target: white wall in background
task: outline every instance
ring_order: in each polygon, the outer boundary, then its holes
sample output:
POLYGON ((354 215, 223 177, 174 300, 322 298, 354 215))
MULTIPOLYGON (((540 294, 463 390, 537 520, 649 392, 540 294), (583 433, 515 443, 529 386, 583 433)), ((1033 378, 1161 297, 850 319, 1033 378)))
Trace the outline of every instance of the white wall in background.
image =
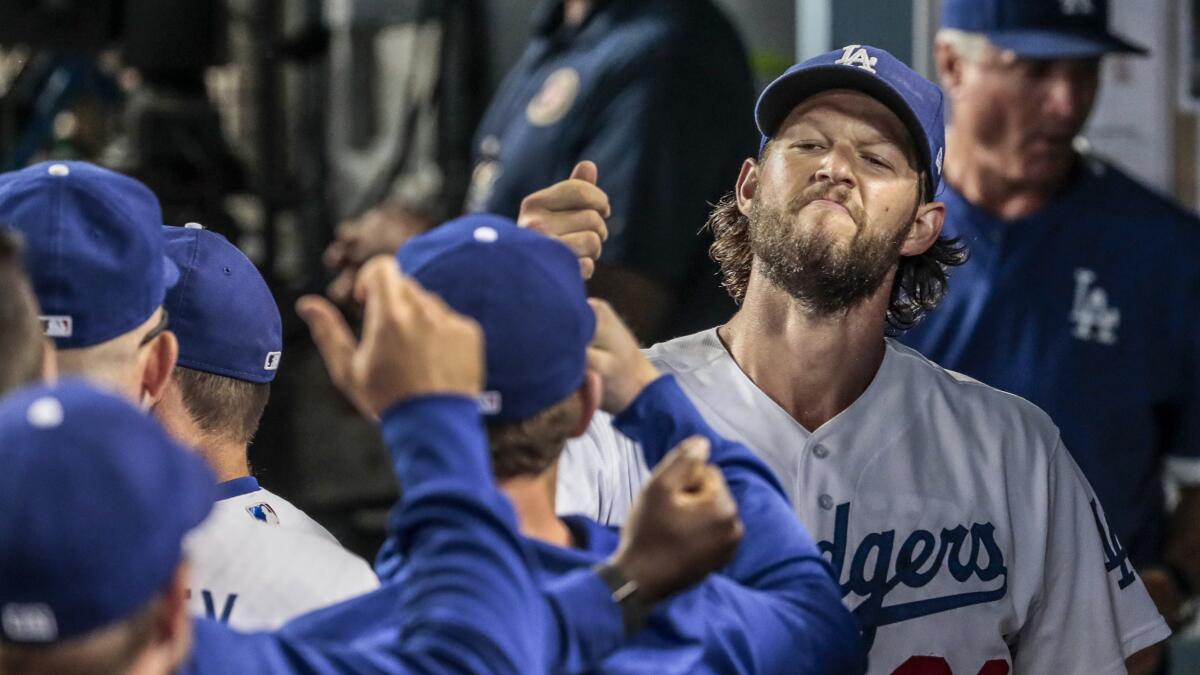
POLYGON ((1110 24, 1115 32, 1151 50, 1150 57, 1110 56, 1105 59, 1100 96, 1085 135, 1097 152, 1130 172, 1148 185, 1164 193, 1171 193, 1174 179, 1174 117, 1176 106, 1176 47, 1175 0, 1139 0, 1135 2, 1111 2, 1110 24))

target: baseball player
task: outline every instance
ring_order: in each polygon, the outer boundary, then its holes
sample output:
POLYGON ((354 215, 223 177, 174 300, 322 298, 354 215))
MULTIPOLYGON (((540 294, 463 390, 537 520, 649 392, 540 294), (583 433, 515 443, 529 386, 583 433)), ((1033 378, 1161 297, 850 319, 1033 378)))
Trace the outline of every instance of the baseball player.
POLYGON ((1200 592, 1200 395, 1200 333, 1191 317, 1200 303, 1200 221, 1101 159, 1073 148, 1098 92, 1102 55, 1145 52, 1107 30, 1108 2, 1066 3, 1009 0, 987 3, 960 0, 943 2, 943 28, 937 39, 939 73, 955 114, 948 136, 945 198, 948 228, 970 245, 974 258, 955 275, 954 287, 941 309, 900 339, 943 365, 1031 400, 1048 412, 1061 428, 1064 440, 1106 508, 1116 541, 1113 554, 1133 564, 1168 622, 1184 623, 1183 601, 1200 592), (1178 508, 1169 515, 1163 493, 1163 469, 1182 486, 1178 508))
MULTIPOLYGON (((483 368, 480 330, 401 277, 391 259, 367 267, 359 286, 370 317, 363 345, 347 345, 355 367, 351 384, 370 410, 380 415, 405 492, 389 528, 420 586, 419 591, 391 586, 341 604, 368 612, 357 621, 375 621, 381 606, 392 612, 395 639, 364 644, 328 636, 310 641, 275 633, 237 634, 216 621, 185 619, 187 565, 180 541, 209 512, 216 492, 210 468, 129 404, 78 380, 21 390, 0 402, 0 563, 0 671, 28 673, 105 672, 171 673, 546 672, 562 635, 572 636, 572 646, 601 657, 621 642, 621 612, 593 570, 580 570, 546 593, 536 587, 509 505, 493 487, 477 401, 483 368), (43 489, 50 481, 67 489, 60 493, 43 489)), ((685 476, 663 476, 648 486, 659 493, 658 512, 633 517, 614 567, 633 581, 654 581, 659 592, 672 595, 728 559, 736 541, 684 535, 716 526, 728 528, 733 506, 722 482, 704 486, 685 476), (680 565, 653 574, 653 561, 676 555, 680 565)), ((677 451, 664 459, 685 474, 706 473, 698 459, 677 451)), ((346 622, 329 628, 349 632, 346 622)))
POLYGON ((194 224, 183 227, 163 227, 167 254, 180 270, 180 282, 167 291, 164 305, 179 343, 178 363, 160 401, 152 411, 172 434, 200 452, 218 474, 218 499, 207 521, 188 538, 186 546, 192 569, 189 604, 192 614, 217 619, 241 630, 272 629, 307 611, 332 604, 377 588, 379 582, 367 562, 343 548, 327 530, 286 500, 260 487, 250 472, 247 453, 270 394, 270 385, 281 363, 282 338, 281 316, 269 288, 251 261, 223 237, 194 224), (260 537, 264 528, 278 530, 282 536, 260 537))
MULTIPOLYGON (((857 625, 840 602, 840 596, 815 544, 794 516, 783 492, 767 467, 748 450, 713 433, 671 378, 661 376, 639 352, 635 339, 606 303, 589 306, 575 254, 558 242, 499 216, 467 216, 442 225, 405 243, 396 256, 401 269, 456 310, 478 321, 486 338, 486 385, 482 399, 496 480, 515 505, 521 530, 535 555, 539 579, 549 587, 565 576, 600 564, 617 550, 618 533, 583 517, 556 518, 554 504, 557 459, 569 436, 582 434, 598 405, 609 411, 622 431, 639 440, 657 476, 677 474, 675 462, 662 459, 667 449, 695 434, 707 440, 714 466, 707 469, 712 480, 723 473, 737 501, 745 532, 736 557, 728 567, 648 617, 640 606, 643 593, 656 600, 661 594, 641 584, 635 592, 617 571, 601 566, 601 575, 622 600, 630 642, 593 670, 600 672, 659 672, 860 673, 865 656, 857 625)), ((301 307, 324 354, 351 338, 332 305, 322 298, 306 298, 301 307)), ((392 543, 381 551, 377 564, 381 578, 403 587, 421 583, 410 574, 391 572, 395 562, 404 560, 392 543)), ((573 648, 553 672, 579 672, 584 669, 573 648)), ((693 538, 724 538, 729 532, 716 528, 691 533, 693 538)), ((656 511, 661 505, 647 492, 643 508, 656 511)), ((675 565, 666 558, 655 565, 663 571, 675 565)))
MULTIPOLYGON (((677 379, 717 431, 746 443, 774 470, 799 516, 816 537, 870 643, 871 674, 1122 673, 1128 656, 1170 635, 1134 570, 1120 555, 1102 508, 1048 416, 1030 403, 943 369, 885 336, 886 328, 908 326, 937 304, 946 288, 945 268, 962 263, 962 249, 940 236, 945 208, 935 197, 943 162, 942 92, 881 49, 850 45, 794 66, 763 91, 755 112, 764 143, 758 159, 746 159, 733 196, 719 204, 710 220, 727 290, 741 303, 738 314, 724 326, 657 345, 647 352, 654 364, 677 379)), ((559 509, 618 523, 644 474, 634 443, 599 419, 581 442, 570 445, 560 466, 559 509)))
POLYGON ((178 268, 165 256, 159 202, 147 187, 133 179, 85 162, 47 162, 0 175, 0 224, 19 231, 24 241, 23 259, 41 312, 39 316, 45 335, 54 340, 59 368, 66 374, 82 375, 146 408, 158 401, 166 387, 177 357, 178 345, 162 306, 166 290, 178 281, 178 268))

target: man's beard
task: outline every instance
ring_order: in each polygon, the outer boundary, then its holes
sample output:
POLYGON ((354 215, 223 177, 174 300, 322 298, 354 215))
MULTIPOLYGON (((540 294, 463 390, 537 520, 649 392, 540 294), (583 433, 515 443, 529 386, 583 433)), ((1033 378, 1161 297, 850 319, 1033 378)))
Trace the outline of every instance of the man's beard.
POLYGON ((769 282, 788 293, 810 313, 819 317, 827 317, 845 313, 876 293, 900 258, 900 248, 911 224, 891 237, 875 234, 865 213, 860 207, 838 197, 837 189, 820 186, 800 194, 784 210, 756 199, 749 214, 749 231, 751 250, 761 273, 769 282), (793 233, 800 210, 817 199, 827 199, 843 204, 858 228, 848 247, 839 247, 828 229, 820 226, 806 227, 798 234, 793 233))

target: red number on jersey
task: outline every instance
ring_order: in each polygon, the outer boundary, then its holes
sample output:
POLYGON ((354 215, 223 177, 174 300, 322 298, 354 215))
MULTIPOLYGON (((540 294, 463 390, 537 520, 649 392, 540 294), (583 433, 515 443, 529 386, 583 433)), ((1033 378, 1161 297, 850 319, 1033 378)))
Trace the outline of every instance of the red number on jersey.
MULTIPOLYGON (((944 657, 936 656, 912 656, 892 673, 892 675, 953 675, 952 671, 944 657)), ((977 675, 1009 675, 1009 664, 1003 660, 998 659, 986 662, 977 675)))

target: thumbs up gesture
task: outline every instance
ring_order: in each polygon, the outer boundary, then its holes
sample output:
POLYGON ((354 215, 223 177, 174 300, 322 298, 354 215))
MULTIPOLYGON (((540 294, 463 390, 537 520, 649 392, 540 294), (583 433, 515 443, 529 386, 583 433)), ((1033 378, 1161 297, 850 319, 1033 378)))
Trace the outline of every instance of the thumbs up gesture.
POLYGON ((582 277, 589 280, 595 271, 595 262, 600 255, 603 243, 609 235, 605 220, 612 214, 607 194, 597 186, 598 169, 592 161, 581 161, 575 167, 568 179, 527 196, 522 201, 517 221, 520 225, 558 239, 578 256, 582 277))

